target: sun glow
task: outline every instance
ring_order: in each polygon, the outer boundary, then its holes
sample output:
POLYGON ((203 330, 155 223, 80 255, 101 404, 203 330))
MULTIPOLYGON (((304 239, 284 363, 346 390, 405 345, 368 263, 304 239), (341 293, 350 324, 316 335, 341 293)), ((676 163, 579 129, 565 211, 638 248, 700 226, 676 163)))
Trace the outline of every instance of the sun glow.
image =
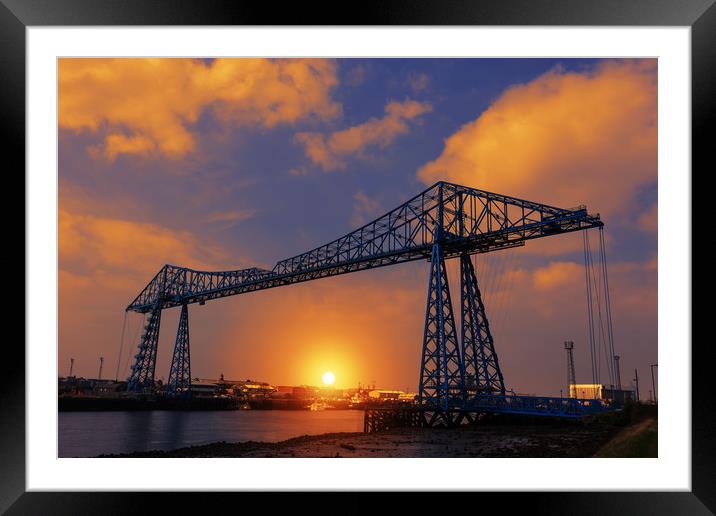
POLYGON ((327 385, 333 385, 335 381, 335 376, 333 372, 329 371, 323 373, 322 378, 324 384, 327 385))

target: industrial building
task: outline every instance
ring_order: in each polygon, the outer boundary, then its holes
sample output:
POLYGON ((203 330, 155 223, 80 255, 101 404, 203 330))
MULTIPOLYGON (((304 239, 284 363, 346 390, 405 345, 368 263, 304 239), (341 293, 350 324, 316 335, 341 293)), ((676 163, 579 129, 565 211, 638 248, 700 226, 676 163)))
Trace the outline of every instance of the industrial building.
POLYGON ((611 388, 607 388, 602 384, 569 384, 569 398, 594 399, 614 401, 619 404, 630 402, 635 400, 634 392, 630 390, 611 388))
POLYGON ((202 382, 196 381, 192 381, 191 386, 191 393, 193 397, 212 397, 219 393, 219 386, 215 383, 202 382))
POLYGON ((408 393, 398 390, 390 390, 376 389, 368 392, 368 397, 373 401, 400 401, 411 402, 415 400, 417 394, 413 393, 408 393))
POLYGON ((569 398, 594 399, 603 399, 603 392, 604 386, 601 384, 569 384, 569 398))

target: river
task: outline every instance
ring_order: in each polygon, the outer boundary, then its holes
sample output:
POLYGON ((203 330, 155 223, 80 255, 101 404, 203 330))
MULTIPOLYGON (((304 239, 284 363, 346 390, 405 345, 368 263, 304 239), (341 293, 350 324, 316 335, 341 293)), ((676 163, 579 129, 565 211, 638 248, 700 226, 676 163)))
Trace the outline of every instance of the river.
POLYGON ((333 432, 363 432, 363 411, 355 410, 293 411, 281 410, 238 410, 234 411, 165 411, 59 412, 59 442, 58 457, 95 457, 101 454, 125 453, 139 451, 166 450, 221 441, 232 442, 258 441, 275 442, 303 435, 314 435, 333 432))

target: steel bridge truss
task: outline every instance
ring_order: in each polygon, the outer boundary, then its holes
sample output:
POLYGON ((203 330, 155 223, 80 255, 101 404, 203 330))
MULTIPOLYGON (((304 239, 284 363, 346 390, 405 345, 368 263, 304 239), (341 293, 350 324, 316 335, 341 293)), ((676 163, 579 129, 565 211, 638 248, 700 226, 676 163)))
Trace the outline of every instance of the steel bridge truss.
POLYGON ((589 215, 584 206, 573 209, 563 209, 444 182, 439 182, 400 206, 372 222, 332 242, 291 258, 277 262, 271 270, 256 268, 211 272, 166 264, 130 304, 126 310, 142 313, 150 312, 157 301, 165 309, 260 290, 415 260, 430 260, 433 243, 440 242, 445 260, 466 253, 482 253, 522 245, 528 240, 602 226, 598 215, 589 215))
POLYGON ((188 305, 240 294, 416 260, 429 260, 430 269, 419 388, 419 402, 431 424, 455 424, 466 414, 483 411, 528 412, 536 414, 567 414, 573 405, 575 411, 588 412, 582 407, 597 405, 573 402, 568 406, 548 399, 505 396, 505 387, 476 275, 469 256, 522 245, 528 240, 604 226, 598 215, 590 215, 584 206, 565 209, 440 181, 413 198, 370 223, 332 242, 276 263, 272 269, 251 268, 227 271, 202 271, 166 264, 129 305, 126 310, 150 315, 128 383, 129 391, 142 391, 153 385, 161 310, 181 306, 182 310, 169 378, 168 392, 172 394, 190 393, 188 305), (460 257, 461 330, 459 343, 444 260, 460 257))
POLYGON ((135 392, 151 391, 154 386, 154 378, 162 309, 158 301, 152 310, 146 323, 144 329, 138 348, 128 381, 128 390, 135 392))
POLYGON ((465 383, 466 393, 471 397, 481 394, 505 394, 505 386, 488 321, 471 258, 467 253, 460 256, 461 282, 461 299, 462 317, 461 348, 464 365, 465 383))
POLYGON ((178 328, 170 371, 167 387, 167 392, 173 396, 180 396, 191 397, 191 377, 190 354, 189 328, 188 319, 188 309, 187 305, 182 305, 178 328))
MULTIPOLYGON (((457 340, 456 329, 445 263, 440 244, 433 245, 428 285, 427 306, 425 320, 418 403, 433 414, 431 424, 445 418, 454 400, 465 400, 464 370, 457 340)), ((443 423, 450 424, 449 420, 443 423)))

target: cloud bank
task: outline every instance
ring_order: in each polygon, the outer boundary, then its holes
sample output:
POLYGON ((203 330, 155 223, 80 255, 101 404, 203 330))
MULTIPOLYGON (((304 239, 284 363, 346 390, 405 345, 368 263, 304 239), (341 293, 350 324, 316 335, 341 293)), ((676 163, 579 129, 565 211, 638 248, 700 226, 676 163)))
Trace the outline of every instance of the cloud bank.
POLYGON ((418 178, 428 185, 440 180, 447 180, 495 192, 504 193, 565 207, 583 203, 600 212, 610 214, 624 210, 639 185, 656 180, 657 160, 657 85, 656 60, 607 62, 582 73, 553 70, 530 82, 509 88, 482 114, 447 138, 440 156, 419 169, 418 178))
POLYGON ((93 154, 112 160, 122 154, 141 155, 156 154, 177 158, 196 149, 196 135, 191 128, 207 110, 224 123, 258 126, 265 129, 312 118, 323 120, 331 119, 341 114, 341 105, 331 99, 331 92, 338 83, 336 63, 331 60, 292 59, 288 60, 250 59, 217 59, 210 62, 192 59, 126 59, 61 59, 59 65, 59 124, 61 128, 103 134, 103 143, 92 148, 93 154))
POLYGON ((409 122, 433 110, 431 104, 409 100, 403 102, 391 101, 385 107, 385 115, 381 118, 374 117, 363 123, 326 135, 316 132, 301 132, 296 135, 296 140, 304 146, 307 157, 315 164, 319 166, 325 171, 333 171, 347 168, 346 157, 358 155, 368 147, 373 146, 383 148, 391 144, 399 136, 409 131, 409 122))

